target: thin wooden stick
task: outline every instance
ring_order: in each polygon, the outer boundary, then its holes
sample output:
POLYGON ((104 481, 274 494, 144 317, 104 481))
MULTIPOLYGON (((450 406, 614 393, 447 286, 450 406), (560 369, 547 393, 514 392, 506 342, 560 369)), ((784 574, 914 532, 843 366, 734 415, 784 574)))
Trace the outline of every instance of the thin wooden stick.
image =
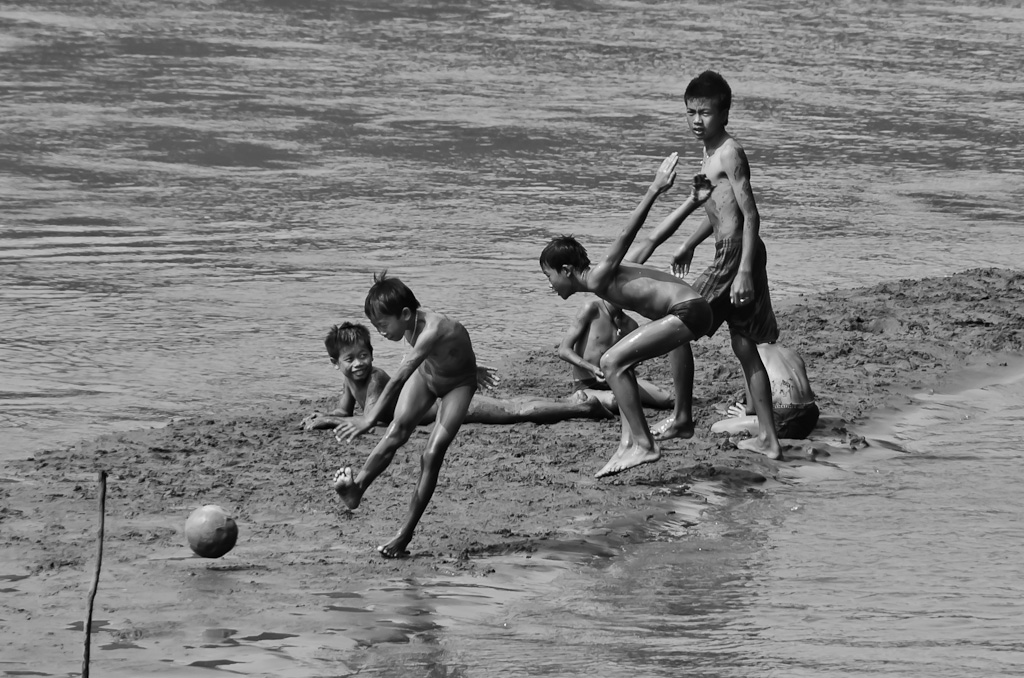
POLYGON ((98 587, 100 576, 103 548, 105 516, 106 484, 107 472, 101 469, 98 473, 99 493, 99 521, 97 554, 93 581, 89 595, 87 615, 85 623, 84 656, 81 677, 89 678, 90 646, 91 628, 94 602, 98 587))

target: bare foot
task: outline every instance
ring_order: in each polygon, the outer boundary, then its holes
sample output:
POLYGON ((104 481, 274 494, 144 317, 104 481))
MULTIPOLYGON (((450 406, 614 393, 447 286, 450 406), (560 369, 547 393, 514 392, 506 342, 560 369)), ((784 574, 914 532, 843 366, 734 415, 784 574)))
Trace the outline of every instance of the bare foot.
POLYGON ((335 490, 339 496, 348 508, 354 510, 359 506, 363 492, 358 487, 355 483, 351 467, 341 467, 335 474, 333 482, 335 490))
POLYGON ((391 559, 408 557, 410 553, 406 548, 412 538, 406 538, 399 534, 387 544, 378 546, 378 550, 383 557, 391 559))
POLYGON ((661 441, 673 439, 688 439, 694 437, 695 428, 692 422, 684 424, 679 424, 672 418, 666 418, 650 429, 655 440, 661 441))
POLYGON ((649 449, 636 445, 618 449, 606 465, 594 475, 598 478, 616 474, 628 469, 644 464, 658 461, 661 457, 660 451, 656 444, 654 448, 649 449))
POLYGON ((783 460, 780 447, 773 448, 765 443, 757 437, 743 439, 737 442, 736 446, 741 449, 761 454, 773 460, 783 460))

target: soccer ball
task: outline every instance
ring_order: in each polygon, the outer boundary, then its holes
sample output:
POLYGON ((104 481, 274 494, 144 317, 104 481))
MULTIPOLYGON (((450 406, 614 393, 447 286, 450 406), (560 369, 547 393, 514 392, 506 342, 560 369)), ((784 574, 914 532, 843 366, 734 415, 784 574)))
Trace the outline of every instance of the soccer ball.
POLYGON ((185 532, 190 548, 199 556, 207 558, 218 558, 228 553, 235 545, 238 535, 238 529, 234 520, 226 510, 216 505, 206 505, 194 510, 186 521, 185 532))

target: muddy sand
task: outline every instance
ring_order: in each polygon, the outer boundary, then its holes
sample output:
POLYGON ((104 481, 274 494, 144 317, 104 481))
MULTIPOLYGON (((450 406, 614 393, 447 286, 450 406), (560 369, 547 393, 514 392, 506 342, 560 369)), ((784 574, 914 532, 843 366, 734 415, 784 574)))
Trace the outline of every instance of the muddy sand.
MULTIPOLYGON (((908 392, 963 379, 963 369, 1000 370, 1024 349, 1024 273, 986 268, 943 278, 898 281, 850 291, 833 291, 798 299, 777 309, 784 344, 797 349, 805 358, 824 418, 812 438, 786 450, 791 461, 772 462, 708 432, 721 407, 743 393, 740 373, 724 332, 695 344, 695 440, 665 444, 661 460, 600 481, 592 477, 617 445, 618 420, 579 420, 550 425, 464 426, 448 455, 438 489, 410 547, 411 558, 385 561, 375 550, 397 530, 418 473, 418 454, 428 429, 419 430, 353 513, 346 510, 329 486, 333 472, 342 464, 359 465, 378 438, 369 433, 350 446, 340 446, 328 431, 303 431, 298 423, 311 411, 331 407, 332 394, 230 417, 177 419, 164 427, 113 434, 9 462, 0 476, 0 627, 3 637, 0 668, 9 675, 67 675, 81 668, 84 617, 97 553, 98 469, 108 471, 103 569, 95 606, 92 645, 94 675, 131 675, 131 671, 177 675, 221 665, 203 654, 242 629, 262 629, 249 642, 320 632, 300 668, 277 668, 266 658, 262 670, 275 675, 341 675, 352 668, 353 650, 382 640, 370 624, 328 632, 324 609, 398 582, 455 577, 483 580, 495 576, 495 557, 528 557, 551 543, 581 541, 625 516, 641 513, 664 493, 682 493, 690 483, 719 479, 739 493, 750 487, 769 492, 785 464, 855 451, 865 444, 857 427, 874 411, 905 401, 908 392), (192 509, 213 502, 235 514, 241 533, 235 550, 217 561, 195 557, 185 544, 184 523, 192 509), (311 665, 334 661, 333 673, 317 673, 311 665)), ((553 344, 506 357, 480 356, 498 367, 502 382, 495 395, 565 396, 570 386, 567 366, 556 358, 553 344)), ((668 387, 667 362, 655 360, 641 367, 641 375, 668 387)), ((647 411, 652 423, 663 413, 647 411)))

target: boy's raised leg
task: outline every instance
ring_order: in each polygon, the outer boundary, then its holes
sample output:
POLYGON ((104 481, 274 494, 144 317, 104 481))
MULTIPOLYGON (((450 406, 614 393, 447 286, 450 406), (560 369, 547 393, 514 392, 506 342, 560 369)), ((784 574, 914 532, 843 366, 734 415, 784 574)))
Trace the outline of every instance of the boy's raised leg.
POLYGON ((625 449, 617 451, 605 466, 597 473, 598 477, 614 474, 633 467, 660 459, 660 450, 651 432, 644 415, 635 374, 631 368, 638 363, 670 352, 693 339, 693 334, 676 316, 668 316, 643 326, 635 330, 612 347, 601 357, 601 367, 612 390, 616 396, 620 411, 630 430, 631 442, 625 449))
POLYGON ((334 488, 341 499, 350 510, 358 507, 365 492, 372 483, 391 463, 397 450, 408 440, 424 413, 433 405, 435 398, 428 388, 420 375, 416 373, 409 380, 403 388, 396 405, 394 418, 381 439, 367 458, 358 474, 353 475, 352 467, 342 467, 335 473, 333 481, 334 488))
POLYGON ((439 407, 435 426, 432 430, 426 448, 421 456, 420 476, 402 526, 394 538, 389 542, 378 547, 378 551, 386 558, 398 558, 408 555, 407 546, 411 541, 416 527, 434 493, 443 461, 447 450, 464 421, 476 387, 472 386, 460 386, 442 397, 439 407))

